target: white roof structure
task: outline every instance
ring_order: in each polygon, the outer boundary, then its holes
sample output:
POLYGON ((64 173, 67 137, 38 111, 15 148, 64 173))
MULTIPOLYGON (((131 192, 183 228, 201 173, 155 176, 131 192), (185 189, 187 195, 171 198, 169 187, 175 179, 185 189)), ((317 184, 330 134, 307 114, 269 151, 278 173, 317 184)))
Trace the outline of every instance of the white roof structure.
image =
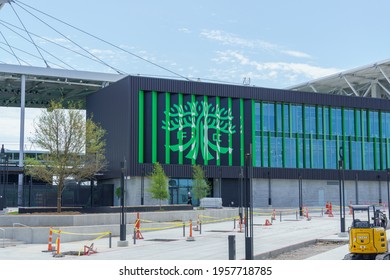
POLYGON ((300 84, 287 88, 289 90, 331 94, 353 96, 390 99, 390 59, 365 66, 345 71, 335 74, 300 84))
POLYGON ((13 107, 21 107, 21 77, 25 76, 25 107, 39 108, 46 107, 49 102, 54 99, 59 100, 84 100, 86 96, 104 87, 125 77, 125 75, 93 72, 70 70, 49 68, 28 66, 4 64, 0 64, 0 106, 13 107))

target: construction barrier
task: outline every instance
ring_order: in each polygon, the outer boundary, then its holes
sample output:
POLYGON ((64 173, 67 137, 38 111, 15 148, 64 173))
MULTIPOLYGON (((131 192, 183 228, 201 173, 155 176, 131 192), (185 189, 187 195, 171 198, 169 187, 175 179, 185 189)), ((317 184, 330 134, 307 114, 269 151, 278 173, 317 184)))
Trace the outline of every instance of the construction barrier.
POLYGON ((136 237, 134 238, 139 239, 144 239, 141 233, 140 228, 141 224, 140 215, 141 214, 137 213, 137 219, 135 223, 136 233, 136 237))
POLYGON ((56 254, 59 255, 60 255, 60 242, 61 230, 58 231, 58 236, 56 240, 56 254))
POLYGON ((53 252, 52 241, 53 233, 52 228, 50 228, 49 233, 48 243, 48 247, 47 251, 51 252, 52 250, 53 252))
MULTIPOLYGON (((57 257, 62 256, 66 253, 61 253, 61 235, 69 235, 90 236, 97 236, 94 240, 98 240, 108 235, 109 237, 109 248, 111 248, 111 232, 88 233, 80 233, 68 232, 51 228, 50 227, 49 235, 49 239, 50 241, 50 235, 53 236, 53 234, 57 234, 56 242, 56 246, 55 251, 52 247, 52 250, 56 252, 53 256, 57 257)), ((79 251, 78 255, 81 255, 82 252, 85 251, 87 246, 85 246, 79 251)), ((89 246, 90 248, 90 254, 93 251, 91 246, 89 246)), ((50 243, 49 241, 48 247, 49 249, 50 247, 50 243)))
POLYGON ((329 217, 334 217, 332 208, 332 204, 330 201, 329 206, 328 218, 329 217))
POLYGON ((189 241, 193 241, 195 240, 193 236, 192 221, 191 219, 189 222, 189 235, 186 240, 189 241))

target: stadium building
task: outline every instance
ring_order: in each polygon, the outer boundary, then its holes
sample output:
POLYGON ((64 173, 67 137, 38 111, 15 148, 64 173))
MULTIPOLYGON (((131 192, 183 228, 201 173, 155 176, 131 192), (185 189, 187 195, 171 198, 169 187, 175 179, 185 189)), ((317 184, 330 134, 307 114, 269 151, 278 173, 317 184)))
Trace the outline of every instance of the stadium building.
MULTIPOLYGON (((387 201, 386 190, 390 165, 390 102, 388 98, 388 89, 382 85, 389 82, 384 70, 387 64, 379 66, 356 69, 353 73, 365 70, 365 78, 358 81, 371 82, 364 90, 366 97, 357 95, 357 80, 350 82, 350 72, 340 74, 334 79, 347 81, 344 95, 301 91, 301 87, 285 90, 243 86, 129 76, 87 96, 87 113, 93 113, 95 120, 107 129, 107 156, 110 163, 110 171, 103 177, 103 181, 119 185, 120 164, 123 160, 127 163, 126 178, 127 193, 126 202, 131 205, 154 203, 145 191, 149 185, 148 175, 155 161, 163 164, 165 172, 169 176, 170 204, 187 203, 186 193, 191 190, 192 164, 202 165, 213 187, 212 196, 222 198, 224 206, 238 206, 245 187, 252 186, 254 206, 294 207, 300 202, 307 206, 324 205, 328 201, 339 204, 339 190, 342 185, 346 203, 382 203, 387 201)), ((310 84, 311 90, 325 81, 318 80, 316 85, 310 84)))
MULTIPOLYGON (((319 205, 324 206, 328 200, 337 205, 340 201, 340 188, 344 189, 346 203, 387 203, 390 162, 390 81, 389 60, 313 81, 284 90, 241 85, 223 84, 133 76, 110 75, 106 76, 82 72, 24 67, 3 67, 1 78, 1 106, 20 106, 23 111, 25 106, 44 107, 44 103, 61 93, 85 101, 87 114, 93 114, 94 120, 102 125, 106 130, 108 170, 98 177, 98 184, 112 185, 112 193, 120 184, 121 164, 125 162, 126 205, 143 205, 158 204, 150 196, 147 190, 150 185, 148 177, 155 162, 160 162, 169 178, 170 204, 182 204, 187 202, 187 193, 192 190, 192 165, 201 165, 212 186, 212 197, 221 197, 224 206, 241 206, 244 191, 252 186, 254 207, 295 207, 301 204, 308 206, 319 205)), ((18 155, 19 164, 11 170, 16 174, 23 175, 23 164, 24 152, 22 148, 18 155)), ((14 188, 19 188, 24 184, 19 177, 19 182, 14 184, 14 188)), ((7 170, 2 159, 2 174, 7 170)), ((111 204, 118 203, 111 195, 111 204)), ((22 198, 22 204, 27 205, 26 198, 22 198)))

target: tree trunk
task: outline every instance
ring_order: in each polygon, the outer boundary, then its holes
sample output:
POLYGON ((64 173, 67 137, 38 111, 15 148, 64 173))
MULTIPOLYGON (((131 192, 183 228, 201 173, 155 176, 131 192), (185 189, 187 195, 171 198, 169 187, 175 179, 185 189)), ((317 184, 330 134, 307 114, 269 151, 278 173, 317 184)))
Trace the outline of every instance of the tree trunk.
POLYGON ((62 190, 63 184, 61 180, 58 182, 57 197, 57 213, 61 213, 62 199, 62 190))

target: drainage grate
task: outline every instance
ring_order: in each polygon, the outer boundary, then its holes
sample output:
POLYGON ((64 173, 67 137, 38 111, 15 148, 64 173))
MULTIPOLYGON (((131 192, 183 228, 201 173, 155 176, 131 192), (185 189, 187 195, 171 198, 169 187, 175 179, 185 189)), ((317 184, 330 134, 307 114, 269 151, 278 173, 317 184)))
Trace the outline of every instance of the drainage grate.
POLYGON ((232 230, 210 230, 207 232, 216 232, 225 233, 232 232, 232 230))
POLYGON ((167 242, 176 241, 179 239, 145 239, 145 241, 149 241, 160 242, 167 242))

